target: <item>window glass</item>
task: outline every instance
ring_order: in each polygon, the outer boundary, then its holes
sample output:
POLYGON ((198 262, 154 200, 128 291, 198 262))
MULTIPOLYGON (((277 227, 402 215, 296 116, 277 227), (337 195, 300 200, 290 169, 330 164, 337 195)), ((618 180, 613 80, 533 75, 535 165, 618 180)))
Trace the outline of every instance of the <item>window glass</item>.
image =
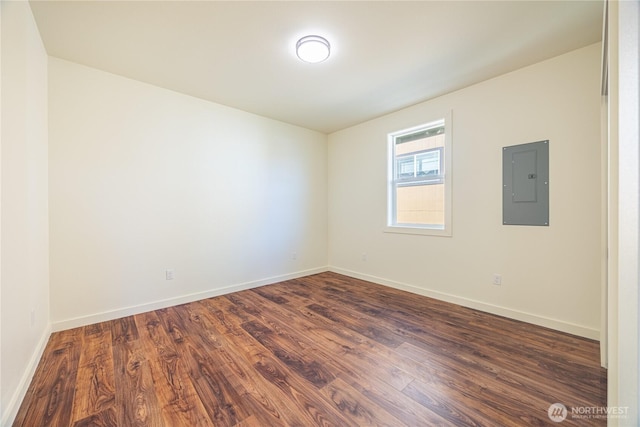
POLYGON ((389 231, 410 232, 414 230, 432 230, 437 234, 450 235, 450 174, 447 170, 447 158, 450 154, 450 138, 445 130, 447 122, 444 118, 418 127, 389 134, 389 178, 388 215, 387 224, 389 231))

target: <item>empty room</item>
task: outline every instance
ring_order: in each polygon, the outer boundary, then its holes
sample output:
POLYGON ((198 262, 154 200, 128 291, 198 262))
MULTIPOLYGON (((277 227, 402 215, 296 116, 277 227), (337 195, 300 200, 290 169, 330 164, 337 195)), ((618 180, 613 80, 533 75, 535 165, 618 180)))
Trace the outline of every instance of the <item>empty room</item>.
POLYGON ((639 302, 638 1, 17 1, 1 1, 0 244, 0 422, 2 426, 167 426, 638 426, 639 302))

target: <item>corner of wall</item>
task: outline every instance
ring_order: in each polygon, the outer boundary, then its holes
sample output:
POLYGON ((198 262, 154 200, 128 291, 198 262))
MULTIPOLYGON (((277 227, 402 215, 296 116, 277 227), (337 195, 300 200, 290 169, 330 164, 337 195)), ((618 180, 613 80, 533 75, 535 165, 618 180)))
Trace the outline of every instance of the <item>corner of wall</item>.
POLYGON ((2 412, 2 417, 0 420, 0 426, 8 426, 12 424, 17 414, 21 404, 29 388, 34 375, 52 332, 52 324, 48 323, 46 328, 38 341, 37 345, 29 361, 26 369, 20 379, 19 384, 10 399, 7 405, 2 412))

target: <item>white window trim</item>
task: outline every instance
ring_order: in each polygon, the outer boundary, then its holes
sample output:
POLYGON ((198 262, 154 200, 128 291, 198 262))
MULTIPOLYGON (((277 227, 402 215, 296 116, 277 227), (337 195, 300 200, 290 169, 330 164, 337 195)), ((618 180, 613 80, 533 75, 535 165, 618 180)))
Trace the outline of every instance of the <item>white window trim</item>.
POLYGON ((387 205, 384 232, 393 233, 436 236, 452 237, 452 136, 453 132, 452 119, 452 111, 447 111, 446 113, 439 115, 437 119, 429 121, 421 125, 393 132, 388 135, 387 154, 387 205), (435 125, 444 120, 445 131, 444 156, 444 204, 445 208, 443 228, 436 228, 423 225, 419 225, 401 224, 397 225, 393 224, 394 218, 393 212, 395 206, 393 186, 393 179, 395 163, 394 152, 394 141, 396 136, 418 131, 435 125))

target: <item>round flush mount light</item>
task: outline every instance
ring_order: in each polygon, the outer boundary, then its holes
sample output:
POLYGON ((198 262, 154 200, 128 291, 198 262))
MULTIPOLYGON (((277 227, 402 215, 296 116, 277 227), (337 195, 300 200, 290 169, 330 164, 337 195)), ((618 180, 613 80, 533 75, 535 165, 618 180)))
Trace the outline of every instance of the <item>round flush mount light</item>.
POLYGON ((305 62, 312 63, 318 63, 327 59, 330 54, 330 44, 325 38, 315 35, 311 35, 300 38, 296 44, 296 53, 299 59, 305 62))

